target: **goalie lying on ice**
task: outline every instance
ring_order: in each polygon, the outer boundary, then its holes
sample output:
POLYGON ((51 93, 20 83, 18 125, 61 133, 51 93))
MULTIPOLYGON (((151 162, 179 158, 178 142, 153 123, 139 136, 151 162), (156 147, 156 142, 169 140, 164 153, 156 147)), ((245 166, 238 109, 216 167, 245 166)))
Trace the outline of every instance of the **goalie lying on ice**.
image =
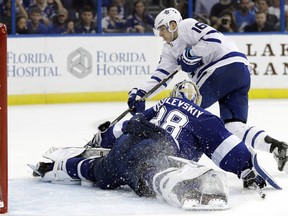
POLYGON ((40 162, 34 168, 34 174, 40 175, 44 181, 55 183, 73 184, 88 183, 95 185, 103 189, 114 189, 122 185, 128 185, 134 190, 137 195, 145 197, 157 197, 163 199, 169 204, 189 210, 196 209, 226 209, 228 198, 228 185, 225 173, 214 170, 185 159, 175 157, 177 150, 176 144, 170 135, 163 129, 147 121, 143 123, 137 117, 130 120, 141 129, 142 133, 136 133, 131 128, 127 127, 124 133, 117 139, 115 144, 110 151, 102 151, 102 148, 52 148, 42 156, 53 161, 48 163, 40 162))

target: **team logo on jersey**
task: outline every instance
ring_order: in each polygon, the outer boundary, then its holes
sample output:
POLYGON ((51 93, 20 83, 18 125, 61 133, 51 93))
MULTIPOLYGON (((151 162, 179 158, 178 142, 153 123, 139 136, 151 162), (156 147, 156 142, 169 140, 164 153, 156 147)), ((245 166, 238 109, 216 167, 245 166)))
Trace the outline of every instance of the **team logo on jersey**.
POLYGON ((68 55, 67 62, 67 70, 73 75, 78 78, 83 78, 90 74, 92 71, 92 55, 86 50, 80 47, 68 55))

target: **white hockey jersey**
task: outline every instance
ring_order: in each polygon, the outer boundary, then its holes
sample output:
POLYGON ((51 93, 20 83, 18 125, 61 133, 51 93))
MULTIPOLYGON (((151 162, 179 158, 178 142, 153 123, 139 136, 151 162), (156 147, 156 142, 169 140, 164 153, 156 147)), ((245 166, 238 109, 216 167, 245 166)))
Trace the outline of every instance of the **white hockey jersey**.
MULTIPOLYGON (((220 32, 208 25, 201 23, 194 19, 189 18, 180 22, 178 28, 178 37, 170 43, 165 43, 162 51, 161 58, 156 70, 152 75, 148 82, 144 83, 141 89, 148 91, 169 74, 178 68, 177 59, 186 47, 192 48, 193 55, 202 57, 203 65, 196 70, 194 74, 189 74, 189 77, 200 87, 205 80, 211 75, 216 68, 235 62, 241 62, 247 65, 250 65, 244 53, 241 53, 234 42, 220 32), (205 70, 205 76, 201 75, 205 70), (199 83, 199 78, 202 81, 199 83)), ((166 85, 156 92, 161 91, 168 85, 166 85)))

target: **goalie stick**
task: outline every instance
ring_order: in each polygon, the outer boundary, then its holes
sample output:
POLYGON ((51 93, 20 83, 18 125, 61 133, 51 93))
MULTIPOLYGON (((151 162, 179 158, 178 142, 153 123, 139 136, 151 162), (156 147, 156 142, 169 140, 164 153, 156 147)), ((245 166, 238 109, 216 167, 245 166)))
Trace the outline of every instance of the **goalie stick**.
POLYGON ((254 150, 251 146, 249 149, 252 155, 252 163, 254 168, 259 175, 265 180, 274 188, 278 190, 282 190, 282 189, 272 177, 259 165, 256 152, 254 150))
MULTIPOLYGON (((108 128, 112 126, 118 122, 123 118, 131 111, 135 108, 133 107, 131 108, 129 108, 126 110, 121 114, 114 120, 112 122, 108 121, 105 122, 99 125, 98 128, 101 132, 105 132, 108 128)), ((176 74, 180 69, 179 68, 170 74, 160 82, 156 85, 143 96, 139 101, 144 101, 151 95, 159 88, 176 74)))

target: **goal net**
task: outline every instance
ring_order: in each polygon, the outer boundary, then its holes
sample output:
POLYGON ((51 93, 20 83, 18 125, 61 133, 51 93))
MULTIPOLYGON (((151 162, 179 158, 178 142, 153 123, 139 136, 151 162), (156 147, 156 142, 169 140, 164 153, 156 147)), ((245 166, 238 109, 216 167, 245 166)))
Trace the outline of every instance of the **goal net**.
POLYGON ((8 138, 7 131, 7 29, 5 25, 0 23, 0 214, 8 212, 7 211, 8 188, 8 170, 7 166, 8 162, 7 153, 7 136, 8 138))

